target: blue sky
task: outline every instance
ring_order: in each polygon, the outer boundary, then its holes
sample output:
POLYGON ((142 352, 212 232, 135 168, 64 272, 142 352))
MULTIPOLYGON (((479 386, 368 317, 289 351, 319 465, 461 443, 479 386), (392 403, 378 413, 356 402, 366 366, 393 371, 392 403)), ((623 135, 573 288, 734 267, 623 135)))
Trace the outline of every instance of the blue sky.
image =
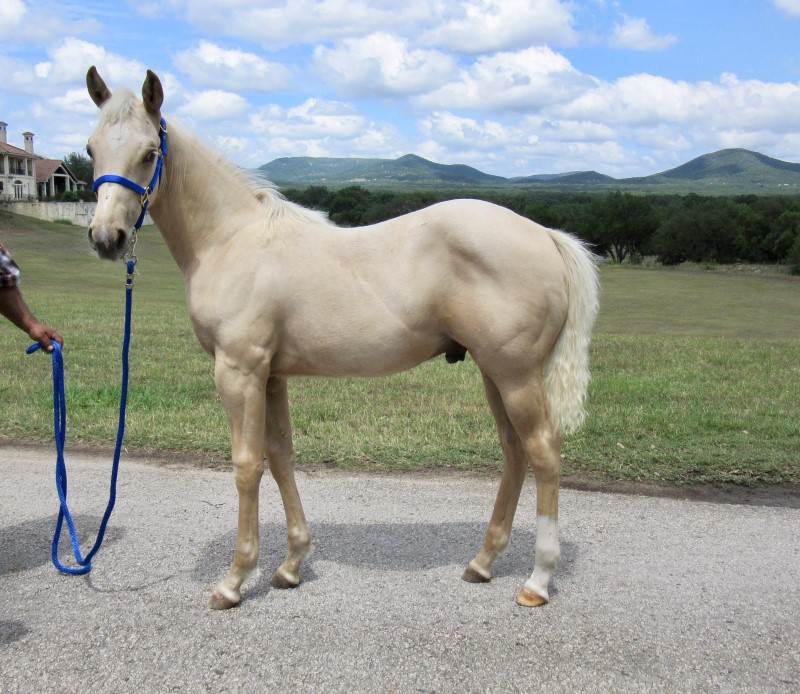
POLYGON ((94 63, 110 87, 125 86, 138 92, 148 67, 161 77, 166 93, 164 112, 240 165, 252 168, 282 156, 396 157, 411 152, 442 163, 466 163, 492 174, 509 176, 593 169, 617 177, 654 173, 724 147, 746 147, 785 160, 800 162, 800 0, 651 1, 637 0, 299 0, 170 0, 106 1, 0 0, 0 120, 8 123, 8 143, 22 146, 22 131, 34 131, 36 152, 56 158, 83 149, 97 114, 83 86, 85 71, 94 63))

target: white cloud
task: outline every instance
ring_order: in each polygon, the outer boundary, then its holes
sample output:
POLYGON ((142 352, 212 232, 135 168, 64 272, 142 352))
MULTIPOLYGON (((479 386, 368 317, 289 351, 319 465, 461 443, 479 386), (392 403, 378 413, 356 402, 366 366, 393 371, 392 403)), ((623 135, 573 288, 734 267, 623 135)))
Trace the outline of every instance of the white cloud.
POLYGON ((373 95, 406 95, 429 91, 437 87, 456 72, 457 64, 453 58, 435 50, 412 49, 406 39, 384 33, 374 33, 362 38, 346 39, 340 46, 331 49, 320 46, 314 51, 314 58, 318 72, 330 82, 348 94, 373 95))
POLYGON ((175 0, 169 4, 175 15, 198 27, 215 33, 249 39, 269 49, 273 49, 300 44, 311 44, 367 34, 388 27, 409 29, 427 20, 435 10, 424 0, 409 0, 399 5, 393 0, 281 0, 267 4, 250 0, 221 2, 217 0, 175 0))
POLYGON ((677 42, 678 38, 671 34, 660 36, 654 34, 645 18, 636 18, 625 16, 622 24, 615 24, 614 33, 610 40, 611 47, 641 51, 659 51, 666 50, 677 42))
POLYGON ((775 6, 791 15, 800 16, 800 0, 774 0, 775 6))
POLYGON ((20 26, 27 11, 25 4, 20 0, 0 0, 0 26, 7 30, 7 31, 20 26))
POLYGON ((800 83, 767 83, 754 80, 741 81, 734 75, 724 74, 718 83, 674 81, 661 77, 645 74, 622 78, 613 83, 603 83, 567 104, 560 105, 555 111, 565 117, 604 122, 608 124, 641 127, 654 127, 665 122, 680 126, 690 126, 705 131, 729 127, 764 129, 786 133, 800 130, 800 83))
POLYGON ((479 150, 495 150, 500 147, 517 146, 536 137, 524 133, 520 128, 507 126, 497 121, 486 120, 481 122, 475 119, 463 117, 449 112, 435 112, 419 121, 419 127, 422 134, 431 140, 443 145, 463 147, 479 150))
POLYGON ((88 66, 95 65, 111 89, 116 85, 132 87, 142 82, 146 73, 146 68, 142 63, 108 51, 102 46, 75 38, 67 38, 57 44, 52 50, 48 51, 51 60, 38 63, 35 67, 37 76, 46 80, 51 84, 68 84, 83 83, 88 66))
POLYGON ((315 138, 325 137, 344 138, 355 136, 366 130, 367 120, 351 106, 341 102, 328 101, 323 99, 309 98, 297 106, 286 109, 276 105, 271 105, 252 118, 250 123, 252 131, 262 134, 284 137, 315 138))
POLYGON ((525 131, 538 133, 541 139, 558 142, 605 142, 614 140, 619 137, 619 130, 610 126, 606 123, 588 120, 557 119, 540 116, 530 116, 525 119, 525 131))
MULTIPOLYGON (((445 48, 468 54, 517 49, 536 44, 572 45, 579 39, 573 28, 573 3, 563 0, 473 0, 451 1, 407 0, 401 4, 393 0, 279 0, 269 3, 246 0, 173 0, 166 5, 174 15, 204 30, 251 40, 271 50, 293 45, 331 42, 388 31, 411 37, 421 37, 421 45, 445 48)), ((148 16, 154 11, 151 4, 136 10, 148 16)))
POLYGON ((63 17, 58 6, 52 7, 45 3, 28 4, 20 0, 0 0, 0 39, 12 43, 44 45, 61 36, 81 34, 98 30, 100 26, 98 22, 92 19, 77 21, 71 21, 63 17))
POLYGON ((220 90, 209 90, 190 95, 176 113, 181 117, 203 122, 224 120, 241 116, 249 110, 249 106, 246 100, 237 94, 220 90))
POLYGON ((292 73, 282 64, 267 61, 255 54, 237 50, 224 49, 214 43, 204 40, 194 47, 177 54, 174 59, 176 67, 189 76, 196 85, 204 87, 213 87, 239 91, 260 91, 269 92, 282 89, 288 84, 292 73))
POLYGON ((471 0, 467 2, 441 3, 442 16, 438 23, 422 35, 422 43, 447 47, 465 54, 476 54, 527 47, 533 44, 570 45, 577 42, 577 37, 572 27, 573 18, 570 4, 555 0, 471 0))
MULTIPOLYGON (((594 81, 590 88, 572 94, 569 98, 524 110, 517 116, 505 111, 486 121, 458 114, 459 103, 421 118, 418 125, 423 140, 415 150, 442 161, 468 163, 489 172, 505 175, 566 171, 591 168, 617 177, 651 173, 683 163, 689 156, 728 147, 746 147, 791 160, 800 143, 800 83, 771 83, 742 79, 727 73, 716 82, 685 82, 642 73, 610 82, 594 81)), ((493 91, 483 92, 486 103, 500 97, 493 91)), ((484 103, 482 110, 491 112, 492 106, 484 103)), ((480 107, 478 98, 468 106, 480 107)))
POLYGON ((296 106, 289 108, 271 105, 252 117, 247 128, 258 140, 258 165, 280 156, 399 156, 402 138, 391 124, 372 122, 347 103, 311 98, 296 106))
POLYGON ((549 105, 568 102, 595 86, 597 81, 575 69, 565 57, 546 47, 540 47, 512 53, 500 53, 478 59, 453 82, 415 100, 418 106, 438 108, 462 108, 498 111, 537 110, 549 105))
POLYGON ((61 113, 66 112, 94 116, 97 112, 97 108, 88 96, 86 88, 68 90, 65 94, 54 97, 48 102, 52 109, 61 113))

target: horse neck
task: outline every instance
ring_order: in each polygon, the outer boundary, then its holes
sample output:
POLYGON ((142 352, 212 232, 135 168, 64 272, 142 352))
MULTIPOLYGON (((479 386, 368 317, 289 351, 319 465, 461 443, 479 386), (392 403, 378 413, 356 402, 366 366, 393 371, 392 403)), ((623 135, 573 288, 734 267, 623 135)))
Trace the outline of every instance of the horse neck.
POLYGON ((228 164, 174 127, 169 134, 168 155, 165 159, 162 183, 163 187, 150 209, 151 216, 180 268, 187 277, 197 266, 201 257, 215 245, 224 242, 238 226, 232 216, 250 208, 258 209, 259 203, 228 164))

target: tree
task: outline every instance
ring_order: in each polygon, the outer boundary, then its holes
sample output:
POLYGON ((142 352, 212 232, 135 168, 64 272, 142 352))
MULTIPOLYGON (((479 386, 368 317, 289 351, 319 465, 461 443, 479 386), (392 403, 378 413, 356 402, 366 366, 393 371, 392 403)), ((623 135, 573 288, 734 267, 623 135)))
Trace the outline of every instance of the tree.
POLYGON ((787 259, 791 273, 795 275, 800 275, 800 235, 798 235, 788 253, 787 259))
POLYGON ((326 202, 328 207, 330 219, 335 223, 341 226, 357 226, 361 224, 364 213, 368 206, 372 201, 372 194, 366 188, 359 186, 348 186, 330 194, 326 202))
POLYGON ((94 178, 92 161, 87 156, 74 152, 70 152, 63 160, 66 165, 76 178, 90 185, 94 178))
POLYGON ((585 232, 589 240, 606 250, 614 261, 621 263, 633 253, 641 253, 644 246, 659 227, 659 220, 649 200, 642 196, 636 196, 629 193, 613 192, 602 198, 592 201, 589 216, 586 220, 588 227, 585 232))
POLYGON ((762 247, 770 260, 782 260, 786 258, 793 247, 798 245, 797 241, 800 240, 800 211, 790 211, 784 212, 771 223, 769 232, 762 241, 762 247))
POLYGON ((730 199, 704 197, 692 193, 683 200, 682 208, 665 220, 654 236, 652 246, 663 264, 677 264, 685 261, 729 263, 740 259, 742 248, 746 245, 743 239, 743 226, 740 212, 736 204, 730 199))

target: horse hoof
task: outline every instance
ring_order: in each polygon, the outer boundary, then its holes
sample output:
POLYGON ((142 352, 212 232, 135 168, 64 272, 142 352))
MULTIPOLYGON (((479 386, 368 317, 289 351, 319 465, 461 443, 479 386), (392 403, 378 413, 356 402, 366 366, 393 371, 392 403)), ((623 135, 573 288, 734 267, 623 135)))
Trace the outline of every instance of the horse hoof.
POLYGON ((525 607, 538 607, 547 603, 548 599, 538 594, 527 588, 523 588, 518 595, 516 599, 516 604, 525 607))
POLYGON ((217 587, 213 592, 209 601, 209 607, 214 610, 226 610, 238 606, 240 602, 240 597, 236 597, 232 595, 227 595, 217 587))
POLYGON ((294 579, 281 572, 279 569, 273 575, 271 581, 271 587, 278 589, 287 589, 296 588, 300 583, 299 579, 294 579))
POLYGON ((463 573, 462 578, 463 581, 473 583, 485 583, 491 581, 491 576, 483 573, 475 568, 470 564, 463 573))

